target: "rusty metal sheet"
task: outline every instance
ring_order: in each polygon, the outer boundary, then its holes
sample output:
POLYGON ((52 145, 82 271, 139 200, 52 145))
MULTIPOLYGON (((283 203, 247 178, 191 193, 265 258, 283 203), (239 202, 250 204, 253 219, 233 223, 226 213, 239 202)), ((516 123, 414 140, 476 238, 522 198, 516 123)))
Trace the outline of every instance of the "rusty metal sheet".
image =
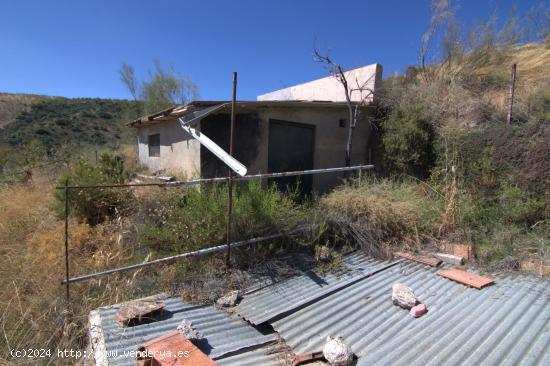
POLYGON ((432 267, 438 267, 441 263, 442 261, 436 258, 427 256, 418 256, 407 253, 401 252, 396 252, 395 254, 400 257, 413 261, 431 266, 432 267))
POLYGON ((473 273, 454 268, 452 269, 444 270, 437 272, 437 276, 438 275, 474 288, 480 289, 486 286, 493 284, 494 282, 491 278, 483 277, 477 275, 473 273))
POLYGON ((313 353, 308 353, 297 355, 294 356, 292 362, 292 366, 297 366, 306 364, 315 361, 325 361, 323 352, 311 352, 313 353))
POLYGON ((143 365, 160 366, 217 366, 217 363, 212 360, 207 356, 190 341, 177 331, 173 331, 166 334, 146 342, 138 351, 138 359, 143 365))

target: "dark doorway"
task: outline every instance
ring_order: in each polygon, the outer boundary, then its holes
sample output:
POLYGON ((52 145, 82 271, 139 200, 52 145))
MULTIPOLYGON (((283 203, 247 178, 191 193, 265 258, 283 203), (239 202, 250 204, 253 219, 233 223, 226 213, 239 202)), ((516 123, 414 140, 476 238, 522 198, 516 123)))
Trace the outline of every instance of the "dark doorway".
MULTIPOLYGON (((269 172, 278 172, 297 171, 313 169, 314 140, 315 128, 316 126, 279 120, 270 119, 269 124, 268 159, 268 168, 269 172)), ((277 178, 272 180, 281 190, 294 189, 299 184, 300 190, 302 196, 309 195, 312 190, 312 175, 304 175, 291 177, 277 178)))
MULTIPOLYGON (((235 147, 234 154, 235 158, 243 164, 248 167, 252 164, 257 157, 258 153, 260 133, 258 114, 250 113, 248 114, 237 114, 235 125, 235 147)), ((223 149, 227 152, 229 151, 230 119, 230 114, 216 114, 208 116, 201 121, 200 130, 223 149)), ((228 173, 228 166, 207 149, 201 145, 201 177, 205 178, 220 177, 225 177, 228 173)))

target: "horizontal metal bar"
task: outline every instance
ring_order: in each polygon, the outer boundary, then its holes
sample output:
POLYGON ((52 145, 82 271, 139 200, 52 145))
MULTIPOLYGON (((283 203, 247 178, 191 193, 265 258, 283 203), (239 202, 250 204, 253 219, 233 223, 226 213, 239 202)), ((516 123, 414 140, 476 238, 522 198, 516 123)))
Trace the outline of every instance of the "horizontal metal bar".
POLYGON ((317 169, 301 171, 297 171, 274 173, 260 174, 254 175, 250 175, 239 177, 235 177, 234 180, 241 180, 264 179, 275 178, 292 176, 305 175, 309 175, 327 173, 331 173, 348 171, 357 170, 367 170, 375 167, 372 165, 359 165, 361 166, 345 167, 317 169))
MULTIPOLYGON (((115 273, 140 269, 141 268, 159 264, 163 264, 186 258, 200 256, 220 252, 227 250, 227 244, 217 246, 198 250, 162 258, 155 260, 113 269, 75 277, 62 281, 62 285, 66 285, 77 282, 84 281, 103 276, 115 273)), ((279 238, 287 235, 291 235, 306 230, 303 227, 287 233, 280 233, 231 243, 232 248, 244 246, 279 238)))
MULTIPOLYGON (((306 175, 330 173, 358 170, 369 170, 375 167, 372 165, 357 165, 359 166, 346 167, 328 168, 298 171, 250 175, 233 177, 233 179, 238 181, 245 180, 278 178, 291 176, 306 175)), ((147 183, 125 184, 99 185, 68 186, 67 189, 114 188, 121 188, 140 187, 151 186, 164 187, 186 185, 192 185, 224 182, 228 180, 228 177, 218 177, 214 178, 201 178, 184 181, 177 181, 162 183, 147 183)), ((66 187, 56 187, 56 189, 63 189, 66 187)))

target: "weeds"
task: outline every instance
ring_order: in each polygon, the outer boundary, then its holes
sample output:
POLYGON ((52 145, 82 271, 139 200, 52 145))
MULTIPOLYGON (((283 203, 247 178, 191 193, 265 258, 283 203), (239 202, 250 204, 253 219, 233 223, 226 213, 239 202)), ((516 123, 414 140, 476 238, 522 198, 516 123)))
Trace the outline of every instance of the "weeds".
MULTIPOLYGON (((70 189, 69 194, 69 209, 71 214, 81 221, 94 225, 132 208, 134 199, 132 191, 125 189, 70 189)), ((125 168, 123 158, 105 153, 100 156, 96 165, 80 159, 76 164, 73 172, 61 177, 58 182, 58 186, 63 186, 67 181, 69 185, 80 186, 115 184, 122 184, 129 178, 130 172, 125 168)), ((59 217, 63 217, 65 202, 64 190, 56 190, 54 194, 56 201, 55 210, 59 217)))
MULTIPOLYGON (((224 243, 226 239, 227 201, 227 188, 224 184, 215 186, 192 187, 158 193, 146 198, 143 207, 141 231, 143 238, 142 242, 157 253, 169 254, 195 250, 224 243)), ((288 232, 307 221, 305 209, 296 204, 292 197, 282 194, 274 186, 263 188, 260 181, 250 181, 237 185, 234 193, 233 206, 232 242, 280 232, 288 232)))
POLYGON ((331 229, 339 240, 356 244, 368 253, 381 257, 387 257, 391 251, 402 247, 417 248, 427 239, 435 234, 441 210, 440 203, 428 197, 433 194, 412 182, 394 182, 387 180, 358 183, 353 182, 338 188, 320 200, 320 208, 331 229))

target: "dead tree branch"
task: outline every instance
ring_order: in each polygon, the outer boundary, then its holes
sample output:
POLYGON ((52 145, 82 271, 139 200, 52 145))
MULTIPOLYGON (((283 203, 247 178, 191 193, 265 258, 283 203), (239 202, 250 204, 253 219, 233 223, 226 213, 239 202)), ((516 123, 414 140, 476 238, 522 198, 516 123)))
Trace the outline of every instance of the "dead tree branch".
POLYGON ((365 106, 368 99, 374 95, 374 89, 367 87, 376 75, 373 75, 363 82, 361 84, 357 78, 355 80, 355 86, 350 85, 350 81, 348 79, 342 66, 334 61, 332 59, 329 55, 323 55, 316 46, 314 48, 314 60, 324 65, 330 75, 336 78, 343 88, 347 106, 349 119, 348 136, 346 146, 345 162, 346 166, 351 166, 351 153, 354 129, 360 116, 361 108, 365 106), (359 101, 354 103, 352 100, 352 96, 354 92, 359 92, 360 96, 359 101))

